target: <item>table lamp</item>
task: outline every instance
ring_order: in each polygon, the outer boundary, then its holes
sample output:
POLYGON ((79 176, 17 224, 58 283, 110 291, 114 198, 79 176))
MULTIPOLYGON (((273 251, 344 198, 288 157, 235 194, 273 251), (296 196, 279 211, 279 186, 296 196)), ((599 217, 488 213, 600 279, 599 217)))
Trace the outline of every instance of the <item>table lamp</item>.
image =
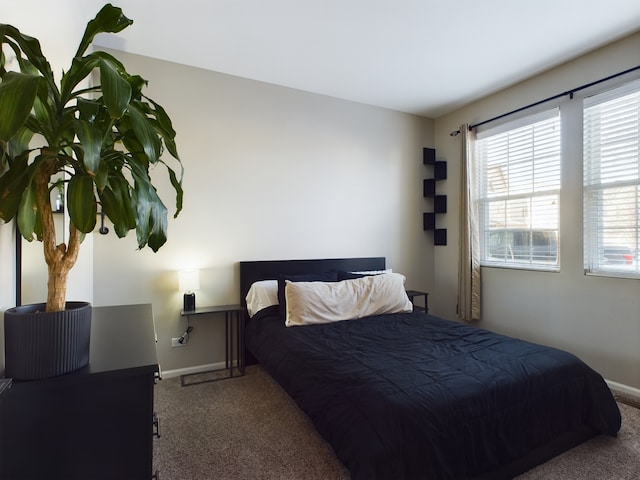
POLYGON ((195 300, 195 295, 194 291, 200 289, 199 280, 199 270, 186 270, 179 272, 179 290, 184 292, 184 299, 183 308, 185 312, 195 311, 196 307, 195 300))

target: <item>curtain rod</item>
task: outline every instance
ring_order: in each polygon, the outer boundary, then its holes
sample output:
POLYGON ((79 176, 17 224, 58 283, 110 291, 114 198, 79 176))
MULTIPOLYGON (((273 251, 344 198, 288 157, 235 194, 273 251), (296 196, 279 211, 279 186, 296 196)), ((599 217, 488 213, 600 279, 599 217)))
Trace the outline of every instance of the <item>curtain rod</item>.
MULTIPOLYGON (((478 123, 469 126, 470 131, 477 127, 525 110, 556 99, 566 96, 569 96, 572 100, 574 93, 596 85, 640 69, 640 65, 595 81, 549 97, 508 112, 478 123)), ((455 130, 450 133, 450 136, 457 136, 460 132, 460 130, 455 130)))

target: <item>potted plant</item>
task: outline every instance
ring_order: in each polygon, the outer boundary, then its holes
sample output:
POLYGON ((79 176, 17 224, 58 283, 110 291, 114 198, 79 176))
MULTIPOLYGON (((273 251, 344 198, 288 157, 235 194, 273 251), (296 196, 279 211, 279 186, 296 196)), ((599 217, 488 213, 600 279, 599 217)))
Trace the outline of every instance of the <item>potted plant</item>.
MULTIPOLYGON (((52 356, 67 355, 59 346, 46 343, 54 330, 46 316, 72 315, 88 306, 66 301, 67 277, 76 260, 82 239, 95 228, 98 206, 110 220, 118 237, 125 237, 130 230, 135 229, 139 248, 149 247, 155 252, 166 242, 167 210, 150 178, 150 169, 165 167, 176 195, 176 217, 182 208, 182 166, 177 152, 172 122, 163 108, 141 92, 147 81, 139 76, 129 74, 121 62, 104 51, 86 52, 96 35, 103 32, 118 33, 133 23, 118 8, 107 3, 87 26, 71 65, 57 83, 38 40, 23 34, 14 26, 0 24, 0 218, 6 222, 15 218, 21 235, 28 241, 41 240, 48 269, 47 303, 10 309, 5 312, 5 372, 19 379, 41 378, 56 375, 80 368, 88 363, 88 335, 78 323, 62 328, 62 341, 85 335, 81 341, 85 356, 55 369, 28 366, 24 373, 20 364, 52 363, 52 356), (66 243, 57 244, 50 191, 64 186, 66 197, 60 204, 70 218, 66 243), (35 328, 43 330, 43 335, 28 332, 21 340, 14 340, 15 325, 7 325, 17 317, 26 313, 34 316, 35 328), (161 155, 166 149, 179 169, 179 176, 161 155)), ((18 318, 17 325, 27 324, 18 318)))

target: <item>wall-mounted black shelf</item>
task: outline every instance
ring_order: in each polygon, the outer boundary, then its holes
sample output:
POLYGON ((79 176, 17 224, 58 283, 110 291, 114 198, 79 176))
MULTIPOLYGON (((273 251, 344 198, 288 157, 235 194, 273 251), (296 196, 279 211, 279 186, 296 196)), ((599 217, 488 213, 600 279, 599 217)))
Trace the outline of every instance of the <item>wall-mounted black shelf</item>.
POLYGON ((440 161, 436 160, 436 151, 432 148, 423 148, 423 164, 433 168, 433 177, 424 179, 423 184, 423 197, 433 199, 433 212, 424 213, 423 218, 423 229, 426 231, 434 231, 434 245, 447 245, 447 230, 436 228, 437 224, 436 219, 438 214, 443 214, 447 212, 447 199, 446 195, 437 195, 437 182, 447 178, 447 165, 446 161, 440 161))
POLYGON ((435 149, 426 147, 424 148, 423 149, 423 164, 427 165, 431 165, 435 164, 436 160, 436 153, 435 149))
POLYGON ((436 181, 433 177, 429 179, 424 179, 423 182, 423 196, 426 197, 434 197, 436 194, 436 181))
POLYGON ((434 245, 440 246, 445 245, 447 245, 447 230, 445 229, 435 229, 434 232, 434 245))
POLYGON ((434 212, 437 214, 442 213, 446 213, 447 211, 447 196, 445 195, 436 195, 432 198, 434 198, 434 212))

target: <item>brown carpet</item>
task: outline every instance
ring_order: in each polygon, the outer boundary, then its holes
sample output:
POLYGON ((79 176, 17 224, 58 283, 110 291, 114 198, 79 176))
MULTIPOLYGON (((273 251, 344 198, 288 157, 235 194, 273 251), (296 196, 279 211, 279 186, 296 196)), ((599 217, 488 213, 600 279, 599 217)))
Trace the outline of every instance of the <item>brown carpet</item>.
MULTIPOLYGON (((317 433, 309 420, 261 367, 251 366, 244 377, 181 387, 179 378, 163 379, 156 387, 156 411, 160 420, 160 438, 154 440, 154 463, 162 480, 262 480, 347 480, 350 476, 326 442, 317 433)), ((623 426, 617 438, 599 436, 518 477, 519 480, 580 479, 636 480, 640 478, 640 410, 624 403, 622 397, 619 402, 623 418, 623 426)), ((189 377, 191 383, 199 377, 189 377)), ((203 379, 211 374, 202 374, 203 379)))

